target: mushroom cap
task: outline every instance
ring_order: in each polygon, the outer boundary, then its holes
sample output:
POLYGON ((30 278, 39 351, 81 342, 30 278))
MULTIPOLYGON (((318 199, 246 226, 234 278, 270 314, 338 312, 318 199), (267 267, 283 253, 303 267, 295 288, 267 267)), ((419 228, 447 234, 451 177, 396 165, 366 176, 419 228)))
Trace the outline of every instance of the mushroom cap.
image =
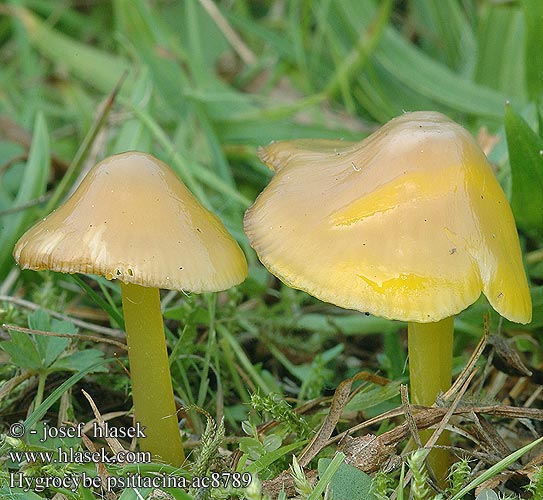
POLYGON ((148 154, 137 152, 129 152, 107 158, 93 167, 70 198, 61 206, 26 232, 17 243, 14 250, 15 259, 23 269, 50 270, 68 273, 88 273, 149 287, 186 290, 196 292, 224 290, 243 281, 247 275, 247 264, 242 251, 218 218, 202 206, 166 164, 148 154))
POLYGON ((264 265, 290 287, 303 290, 320 299, 343 307, 367 312, 390 319, 419 322, 433 322, 456 314, 477 300, 482 291, 497 312, 511 321, 526 323, 531 320, 531 300, 512 211, 486 157, 466 130, 438 112, 413 112, 395 118, 361 142, 306 140, 278 142, 260 149, 260 159, 275 171, 274 177, 245 214, 244 227, 250 242, 264 265))

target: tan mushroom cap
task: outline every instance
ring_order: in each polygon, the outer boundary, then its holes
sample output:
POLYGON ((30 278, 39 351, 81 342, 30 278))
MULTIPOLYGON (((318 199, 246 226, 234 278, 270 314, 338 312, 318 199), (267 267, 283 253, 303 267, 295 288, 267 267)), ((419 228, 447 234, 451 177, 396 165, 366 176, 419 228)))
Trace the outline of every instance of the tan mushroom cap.
POLYGON ((218 218, 202 206, 166 164, 147 154, 136 152, 129 152, 107 158, 93 167, 74 193, 64 204, 26 232, 15 246, 14 256, 22 269, 50 270, 68 273, 88 273, 149 287, 186 290, 196 292, 224 290, 243 281, 247 275, 247 264, 242 251, 218 218))
POLYGON ((275 171, 274 177, 245 214, 244 226, 250 242, 265 266, 289 286, 304 290, 320 299, 346 308, 369 312, 386 318, 418 322, 436 321, 456 314, 477 300, 482 291, 496 311, 511 321, 526 323, 531 320, 531 300, 512 212, 485 156, 467 131, 440 113, 414 112, 398 117, 358 144, 335 141, 290 141, 274 143, 260 150, 260 158, 275 171))

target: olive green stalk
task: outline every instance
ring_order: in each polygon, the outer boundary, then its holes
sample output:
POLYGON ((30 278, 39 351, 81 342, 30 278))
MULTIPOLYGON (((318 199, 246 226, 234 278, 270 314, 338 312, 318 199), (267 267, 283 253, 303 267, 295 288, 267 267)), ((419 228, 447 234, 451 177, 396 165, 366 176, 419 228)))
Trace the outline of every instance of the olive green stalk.
POLYGON ((151 452, 155 459, 174 466, 180 466, 185 459, 178 424, 160 304, 159 289, 132 284, 121 283, 123 309, 127 339, 135 417, 144 429, 145 437, 139 441, 140 449, 151 452))
MULTIPOLYGON (((450 388, 452 377, 452 358, 454 321, 452 316, 437 322, 427 323, 408 322, 408 347, 410 380, 411 400, 413 404, 427 406, 433 405, 438 394, 450 388)), ((451 459, 449 453, 445 450, 436 450, 428 454, 428 463, 438 479, 442 484, 446 478, 451 459)), ((429 439, 433 431, 429 430, 420 433, 423 444, 429 439)), ((448 435, 442 434, 437 444, 446 445, 450 443, 448 435)))

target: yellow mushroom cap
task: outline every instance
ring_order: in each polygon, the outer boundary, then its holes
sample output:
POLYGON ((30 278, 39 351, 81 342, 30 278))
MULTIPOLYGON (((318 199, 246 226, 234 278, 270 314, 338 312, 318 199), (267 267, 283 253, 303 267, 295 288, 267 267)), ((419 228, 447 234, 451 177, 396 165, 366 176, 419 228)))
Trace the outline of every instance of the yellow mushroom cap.
POLYGON ((218 218, 202 206, 166 164, 147 154, 136 152, 129 152, 107 158, 93 167, 70 198, 60 207, 27 231, 15 245, 14 256, 22 269, 42 270, 46 269, 68 273, 88 273, 149 287, 186 290, 196 292, 224 290, 243 281, 247 275, 247 264, 242 251, 218 218))
POLYGON ((288 285, 345 308, 369 312, 386 318, 418 322, 436 321, 456 314, 477 300, 482 291, 496 311, 511 321, 526 323, 531 320, 531 300, 512 212, 484 154, 467 131, 440 113, 416 112, 405 114, 391 121, 363 141, 356 143, 337 141, 289 141, 273 143, 260 151, 260 158, 275 171, 274 177, 245 214, 244 225, 249 241, 266 267, 288 285))

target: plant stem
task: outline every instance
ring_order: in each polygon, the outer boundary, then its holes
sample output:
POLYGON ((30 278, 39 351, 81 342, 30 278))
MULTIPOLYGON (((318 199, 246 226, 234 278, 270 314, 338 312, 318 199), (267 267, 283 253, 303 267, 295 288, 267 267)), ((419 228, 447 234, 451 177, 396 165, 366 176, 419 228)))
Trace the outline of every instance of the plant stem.
MULTIPOLYGON (((452 372, 452 356, 454 321, 453 316, 440 321, 431 323, 408 323, 408 345, 410 380, 411 396, 412 403, 427 406, 433 405, 438 394, 447 390, 451 386, 452 372)), ((445 450, 435 450, 428 455, 428 462, 442 485, 445 480, 450 462, 450 454, 445 450)), ((437 444, 446 445, 450 443, 448 434, 442 434, 437 444)), ((423 443, 427 441, 433 432, 429 430, 420 433, 423 443)))
POLYGON ((453 333, 453 316, 437 322, 431 323, 408 323, 408 344, 411 398, 414 404, 429 406, 433 404, 440 391, 444 392, 451 386, 453 333))
POLYGON ((150 452, 156 457, 171 465, 178 466, 184 462, 184 453, 178 426, 161 310, 159 290, 132 284, 121 283, 123 309, 127 340, 135 415, 138 423, 145 427, 144 432, 146 436, 139 441, 141 449, 150 452))
MULTIPOLYGON (((47 372, 43 371, 38 374, 38 385, 34 402, 33 410, 37 409, 41 404, 43 402, 43 398, 45 389, 45 385, 47 377, 47 372)), ((34 424, 33 429, 37 426, 34 424)))

